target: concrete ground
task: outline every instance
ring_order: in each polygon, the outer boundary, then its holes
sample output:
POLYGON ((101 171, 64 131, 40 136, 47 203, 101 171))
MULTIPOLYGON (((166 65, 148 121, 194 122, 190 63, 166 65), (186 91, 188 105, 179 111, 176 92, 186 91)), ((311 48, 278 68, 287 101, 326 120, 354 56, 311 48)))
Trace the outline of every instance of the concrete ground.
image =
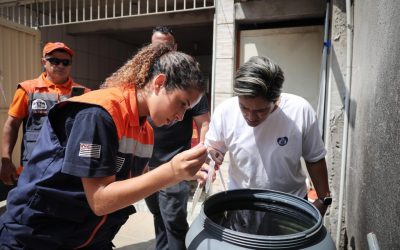
POLYGON ((128 221, 121 229, 117 235, 113 242, 116 247, 115 249, 122 250, 151 250, 155 249, 155 236, 153 224, 153 217, 151 213, 147 211, 140 211, 130 217, 128 221))
MULTIPOLYGON (((128 223, 124 224, 114 239, 113 242, 116 247, 116 250, 155 250, 155 235, 153 223, 153 216, 148 210, 144 201, 143 200, 134 205, 138 212, 129 217, 128 223)), ((191 200, 188 204, 188 221, 190 226, 192 221, 192 217, 190 214, 192 204, 191 200)), ((194 219, 201 209, 201 202, 200 201, 196 206, 193 217, 194 219)))

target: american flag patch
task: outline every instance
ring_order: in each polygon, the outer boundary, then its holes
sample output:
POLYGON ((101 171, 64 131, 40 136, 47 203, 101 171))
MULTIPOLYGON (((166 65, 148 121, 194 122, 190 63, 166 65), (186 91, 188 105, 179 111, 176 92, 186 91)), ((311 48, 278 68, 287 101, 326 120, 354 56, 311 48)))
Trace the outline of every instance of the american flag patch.
POLYGON ((101 146, 101 145, 85 143, 80 143, 79 157, 83 157, 100 158, 101 146))

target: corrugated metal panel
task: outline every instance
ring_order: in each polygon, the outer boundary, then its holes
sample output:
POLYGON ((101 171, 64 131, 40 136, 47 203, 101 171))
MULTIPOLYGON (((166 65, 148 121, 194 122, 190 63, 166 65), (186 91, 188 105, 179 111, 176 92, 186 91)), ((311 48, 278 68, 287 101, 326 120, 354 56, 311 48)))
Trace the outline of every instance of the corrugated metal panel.
MULTIPOLYGON (((41 57, 40 54, 40 32, 6 20, 0 17, 0 102, 0 138, 2 142, 3 127, 8 115, 8 109, 13 97, 18 82, 37 77, 40 73, 41 69, 40 62, 41 57)), ((13 160, 15 164, 19 164, 20 146, 20 137, 13 153, 13 160)))

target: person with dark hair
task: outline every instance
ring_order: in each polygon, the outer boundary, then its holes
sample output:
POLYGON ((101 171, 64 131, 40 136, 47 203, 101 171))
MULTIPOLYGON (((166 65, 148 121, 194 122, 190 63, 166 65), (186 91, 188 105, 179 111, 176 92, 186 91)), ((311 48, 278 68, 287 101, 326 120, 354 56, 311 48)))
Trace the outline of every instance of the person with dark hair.
POLYGON ((175 41, 175 40, 172 29, 166 26, 158 26, 153 29, 153 33, 151 39, 151 43, 153 44, 164 43, 170 46, 175 50, 177 50, 177 44, 175 41))
POLYGON ((19 83, 12 102, 9 109, 9 115, 4 125, 2 141, 2 162, 0 174, 0 178, 4 184, 12 187, 16 182, 18 178, 17 168, 20 173, 26 164, 32 151, 40 130, 49 110, 53 105, 70 97, 72 88, 80 87, 85 93, 91 90, 74 82, 70 76, 70 72, 72 67, 72 59, 74 52, 65 44, 61 42, 49 42, 44 46, 41 61, 44 71, 38 78, 19 83), (17 140, 19 129, 23 123, 23 137, 20 166, 16 167, 12 160, 12 154, 17 140))
POLYGON ((319 210, 323 216, 331 202, 331 195, 329 189, 325 156, 326 152, 318 126, 315 113, 309 103, 304 99, 298 96, 281 92, 284 79, 283 70, 269 58, 262 56, 256 56, 251 58, 239 68, 236 74, 233 88, 235 96, 223 102, 216 108, 211 120, 205 143, 210 148, 210 153, 217 164, 222 164, 224 156, 229 151, 229 166, 228 189, 251 188, 262 188, 285 192, 302 197, 307 197, 306 175, 301 166, 301 156, 305 160, 308 171, 319 198, 313 203, 319 210))
POLYGON ((148 172, 144 171, 152 152, 154 135, 151 127, 147 120, 148 115, 156 126, 170 124, 183 119, 185 112, 197 104, 205 90, 198 62, 190 56, 173 50, 168 46, 161 44, 144 47, 101 85, 101 89, 78 96, 57 104, 51 109, 40 133, 35 147, 16 187, 7 196, 7 210, 0 218, 0 249, 112 249, 112 240, 120 228, 135 211, 132 204, 165 187, 173 185, 185 179, 191 179, 203 176, 198 172, 206 159, 206 147, 201 144, 196 147, 178 154, 169 161, 156 169, 148 172))
MULTIPOLYGON (((162 189, 155 193, 145 199, 147 205, 150 211, 153 215, 156 238, 156 250, 165 250, 169 249, 173 250, 186 249, 185 244, 185 237, 189 228, 187 220, 187 207, 190 191, 190 186, 187 181, 183 181, 175 185, 162 189)), ((193 130, 193 120, 198 130, 199 138, 199 142, 204 142, 205 134, 207 131, 210 118, 207 98, 204 94, 199 103, 185 113, 183 120, 175 123, 158 127, 149 119, 150 123, 153 127, 155 140, 153 153, 149 163, 150 169, 154 169, 168 161, 177 154, 190 148, 193 130)), ((176 44, 170 28, 163 26, 153 29, 152 44, 156 44, 163 43, 176 49, 176 44)))

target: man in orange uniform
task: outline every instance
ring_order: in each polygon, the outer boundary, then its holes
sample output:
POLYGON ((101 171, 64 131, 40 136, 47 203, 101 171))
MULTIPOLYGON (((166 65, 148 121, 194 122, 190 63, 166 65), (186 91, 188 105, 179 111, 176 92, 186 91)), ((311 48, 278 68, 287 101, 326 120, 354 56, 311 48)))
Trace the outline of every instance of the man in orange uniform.
MULTIPOLYGON (((68 46, 60 42, 50 42, 44 45, 42 63, 45 71, 37 78, 19 83, 12 103, 9 109, 9 115, 4 126, 2 139, 2 165, 0 173, 0 178, 5 185, 14 185, 18 178, 17 169, 15 165, 12 161, 12 155, 18 135, 19 127, 23 122, 23 143, 21 153, 21 166, 26 165, 37 138, 40 130, 49 110, 53 105, 70 97, 72 87, 78 87, 83 88, 83 92, 91 91, 81 86, 73 81, 70 76, 73 52, 68 46)), ((5 197, 0 197, 1 200, 5 197)))

